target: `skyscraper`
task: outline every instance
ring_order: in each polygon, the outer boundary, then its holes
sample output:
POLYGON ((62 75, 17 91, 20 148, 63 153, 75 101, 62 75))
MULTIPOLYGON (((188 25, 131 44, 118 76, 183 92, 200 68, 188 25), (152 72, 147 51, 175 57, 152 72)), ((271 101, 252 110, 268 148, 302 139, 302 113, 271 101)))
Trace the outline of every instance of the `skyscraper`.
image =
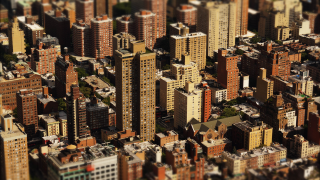
POLYGON ((79 56, 90 56, 90 44, 91 46, 90 39, 90 26, 84 23, 82 19, 78 19, 76 22, 76 23, 73 24, 72 29, 73 36, 72 37, 73 43, 74 53, 79 56))
POLYGON ((116 81, 117 97, 116 102, 117 106, 116 111, 116 125, 119 130, 131 129, 139 134, 141 140, 146 141, 153 140, 155 132, 155 81, 155 73, 156 57, 155 53, 146 53, 144 41, 134 41, 130 43, 130 50, 121 49, 115 51, 116 73, 116 81))
POLYGON ((0 179, 18 179, 29 180, 29 170, 28 153, 27 138, 27 134, 23 131, 23 127, 19 124, 13 123, 13 116, 6 114, 7 115, 0 116, 1 120, 2 131, 0 133, 0 179))
POLYGON ((28 139, 30 139, 35 136, 35 134, 38 130, 38 122, 37 103, 37 98, 36 94, 31 90, 33 89, 23 89, 19 91, 18 91, 16 95, 17 97, 17 108, 18 122, 24 125, 25 129, 25 131, 28 135, 28 139))
POLYGON ((157 32, 157 25, 156 20, 157 22, 156 14, 151 12, 152 11, 144 10, 140 10, 140 12, 135 13, 135 35, 137 40, 144 40, 146 44, 146 47, 152 50, 155 46, 157 37, 158 30, 157 32))
POLYGON ((189 35, 189 29, 185 27, 180 31, 182 31, 181 35, 171 35, 170 40, 170 56, 172 60, 174 58, 181 59, 183 54, 187 53, 190 54, 191 60, 192 61, 197 63, 198 65, 198 69, 200 70, 205 68, 206 64, 206 38, 207 38, 206 34, 205 34, 201 32, 191 33, 189 35))
POLYGON ((202 32, 207 35, 207 54, 210 58, 214 56, 214 52, 220 48, 226 48, 235 45, 236 15, 236 5, 234 2, 224 3, 217 1, 209 1, 205 2, 203 1, 198 7, 197 31, 202 32))
POLYGON ((95 58, 103 58, 106 56, 112 56, 113 53, 112 48, 113 25, 112 20, 106 15, 102 15, 91 20, 91 35, 92 33, 91 41, 92 39, 91 55, 95 58))
POLYGON ((116 18, 117 28, 117 33, 125 32, 127 33, 134 34, 134 22, 130 15, 124 15, 120 17, 118 17, 116 18))
POLYGON ((94 18, 94 1, 92 0, 76 0, 76 19, 82 19, 86 24, 90 25, 91 23, 91 19, 94 18))
POLYGON ((78 85, 73 85, 69 88, 71 92, 67 94, 66 100, 67 114, 68 134, 68 139, 69 143, 76 144, 77 144, 76 141, 81 138, 83 138, 87 135, 90 135, 89 130, 87 127, 86 118, 86 101, 85 103, 86 98, 81 93, 78 85))
POLYGON ((177 8, 177 22, 180 22, 189 27, 191 33, 196 31, 197 17, 197 8, 194 7, 194 6, 186 4, 183 4, 178 7, 177 8))
POLYGON ((218 62, 219 66, 217 75, 218 75, 217 81, 221 84, 221 86, 227 89, 227 99, 229 100, 237 98, 239 87, 239 70, 237 66, 238 56, 224 49, 219 49, 218 52, 218 62))
POLYGON ((13 20, 13 22, 10 22, 8 30, 9 47, 9 51, 11 54, 24 53, 25 53, 25 41, 24 43, 25 38, 24 37, 25 35, 23 30, 19 29, 19 25, 18 22, 17 17, 14 17, 13 20))
POLYGON ((167 4, 167 0, 144 0, 145 9, 146 9, 156 14, 156 20, 157 34, 157 38, 161 38, 165 36, 166 34, 166 16, 167 10, 166 12, 167 4))
POLYGON ((236 36, 239 36, 247 34, 248 22, 248 16, 249 0, 232 0, 232 2, 235 2, 236 6, 236 26, 235 30, 236 36))
POLYGON ((56 92, 56 96, 62 98, 60 97, 65 97, 67 93, 71 92, 70 88, 72 84, 78 84, 78 74, 73 68, 73 64, 70 60, 69 62, 69 55, 65 54, 66 55, 60 56, 58 57, 56 62, 55 65, 55 82, 56 92))

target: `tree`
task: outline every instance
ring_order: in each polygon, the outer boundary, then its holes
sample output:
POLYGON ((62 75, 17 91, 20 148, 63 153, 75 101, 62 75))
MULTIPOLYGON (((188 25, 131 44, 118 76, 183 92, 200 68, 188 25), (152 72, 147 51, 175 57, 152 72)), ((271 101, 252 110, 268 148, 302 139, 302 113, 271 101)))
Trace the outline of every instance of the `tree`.
POLYGON ((157 124, 156 125, 156 133, 162 133, 166 131, 166 128, 164 128, 161 126, 157 124))
POLYGON ((283 45, 283 42, 279 40, 275 40, 276 43, 280 45, 283 45))
POLYGON ((110 105, 110 97, 109 96, 105 98, 101 101, 104 103, 108 105, 110 105))
POLYGON ((244 51, 240 49, 238 49, 234 52, 236 53, 234 54, 243 55, 244 51))
POLYGON ((58 106, 58 110, 61 111, 66 111, 66 104, 64 100, 62 99, 64 98, 61 98, 57 99, 58 106))
POLYGON ((253 36, 255 37, 251 38, 251 43, 257 43, 261 41, 261 40, 262 39, 257 36, 253 36))
POLYGON ((114 6, 113 7, 113 17, 117 17, 121 16, 125 14, 131 14, 131 3, 129 2, 125 2, 123 3, 118 3, 114 6))
POLYGON ((235 146, 234 145, 232 153, 235 154, 237 153, 237 150, 235 146))
POLYGON ((168 64, 167 64, 161 68, 163 69, 161 70, 166 70, 170 69, 170 65, 168 64))
POLYGON ((80 90, 82 94, 84 94, 85 97, 89 98, 92 92, 91 88, 87 87, 80 87, 80 90))
POLYGON ((302 62, 308 59, 308 54, 306 52, 302 52, 301 55, 301 60, 302 62))
POLYGON ((81 79, 82 77, 86 77, 90 75, 87 73, 86 73, 85 69, 81 68, 77 68, 75 69, 78 73, 78 78, 81 79))
POLYGON ((238 113, 235 108, 231 108, 233 107, 229 108, 224 108, 220 117, 218 118, 220 119, 227 118, 225 117, 230 117, 238 115, 238 113))
POLYGON ((72 56, 69 56, 69 60, 74 63, 76 62, 76 58, 72 56))
POLYGON ((106 78, 108 77, 103 76, 102 79, 102 80, 106 82, 112 86, 115 86, 111 83, 110 79, 106 78))
POLYGON ((16 107, 13 111, 12 115, 16 118, 18 118, 17 112, 17 108, 16 107))

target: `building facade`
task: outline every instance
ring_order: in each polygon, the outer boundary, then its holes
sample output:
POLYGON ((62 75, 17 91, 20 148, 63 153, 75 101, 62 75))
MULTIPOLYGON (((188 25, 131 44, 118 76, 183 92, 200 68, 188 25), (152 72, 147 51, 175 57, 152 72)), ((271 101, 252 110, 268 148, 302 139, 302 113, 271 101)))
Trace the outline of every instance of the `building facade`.
POLYGON ((134 21, 135 27, 135 35, 137 40, 144 40, 147 48, 151 50, 155 48, 155 46, 158 35, 157 19, 156 14, 150 11, 146 10, 140 10, 140 12, 136 12, 135 15, 134 21))
POLYGON ((84 23, 90 26, 91 24, 91 19, 95 18, 94 17, 94 1, 92 0, 77 0, 76 3, 76 19, 81 19, 85 22, 84 23))
POLYGON ((86 56, 90 56, 90 48, 91 44, 90 37, 91 33, 90 32, 90 26, 84 23, 82 19, 78 19, 72 26, 72 30, 73 36, 72 36, 74 52, 77 56, 82 56, 82 57, 86 56))
POLYGON ((265 68, 260 68, 259 73, 259 75, 257 79, 256 91, 254 93, 254 97, 259 100, 259 101, 264 102, 269 98, 272 96, 273 96, 274 82, 266 77, 267 71, 265 68))
POLYGON ((25 35, 23 30, 19 29, 19 25, 18 22, 17 17, 14 17, 13 20, 13 22, 11 22, 8 28, 9 47, 9 52, 12 54, 23 53, 27 52, 25 50, 25 35))
POLYGON ((190 28, 190 32, 192 33, 196 31, 197 17, 197 8, 194 7, 194 6, 186 4, 181 4, 176 10, 177 22, 181 22, 182 23, 190 28))
POLYGON ((134 34, 134 22, 130 15, 124 15, 120 17, 118 17, 116 18, 117 30, 117 32, 118 34, 123 32, 125 33, 134 34))

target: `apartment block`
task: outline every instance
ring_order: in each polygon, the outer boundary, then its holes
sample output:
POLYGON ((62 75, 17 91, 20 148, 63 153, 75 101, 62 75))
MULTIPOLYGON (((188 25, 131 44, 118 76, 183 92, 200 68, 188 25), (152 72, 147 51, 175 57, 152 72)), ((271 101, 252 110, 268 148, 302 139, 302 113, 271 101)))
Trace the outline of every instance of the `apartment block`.
POLYGON ((31 16, 32 14, 32 6, 31 8, 32 2, 24 1, 18 1, 16 4, 16 14, 19 15, 25 16, 30 14, 31 16))
POLYGON ((236 36, 240 36, 245 35, 247 34, 248 24, 248 14, 249 4, 249 0, 239 0, 237 1, 233 1, 231 2, 235 2, 236 6, 236 26, 235 30, 236 36))
POLYGON ((60 125, 59 129, 60 127, 60 135, 63 137, 67 137, 68 135, 67 120, 67 114, 63 111, 59 111, 58 120, 60 125))
POLYGON ((37 97, 34 92, 30 89, 22 89, 17 92, 16 97, 17 95, 17 108, 18 122, 24 125, 25 131, 28 136, 28 140, 35 136, 35 133, 39 130, 37 114, 38 116, 37 109, 37 97))
POLYGON ((40 13, 39 11, 39 25, 42 25, 40 26, 45 27, 45 13, 52 10, 52 4, 48 2, 50 1, 48 0, 40 0, 42 1, 38 1, 34 3, 36 8, 39 9, 40 13))
POLYGON ((320 145, 312 143, 305 139, 302 135, 297 134, 295 135, 294 136, 294 153, 297 158, 305 158, 318 154, 320 151, 320 145))
POLYGON ((245 173, 246 169, 256 169, 265 165, 274 165, 279 162, 286 161, 287 155, 287 149, 283 146, 278 144, 270 146, 264 147, 258 149, 252 150, 248 153, 250 151, 242 151, 238 150, 237 154, 232 154, 226 151, 222 153, 222 158, 227 160, 227 166, 229 171, 233 174, 245 173))
POLYGON ((91 134, 90 133, 89 129, 87 128, 86 117, 86 99, 80 91, 78 85, 71 85, 70 90, 71 92, 67 94, 66 100, 67 112, 68 135, 68 139, 69 143, 76 144, 77 141, 82 138, 86 137, 91 134))
MULTIPOLYGON (((70 21, 70 28, 72 28, 73 23, 77 22, 76 21, 75 7, 71 5, 70 5, 69 1, 64 1, 63 5, 60 6, 60 7, 62 11, 70 21)), ((55 2, 52 2, 53 6, 55 2)), ((59 2, 56 3, 59 4, 59 2)))
POLYGON ((1 115, 1 122, 2 130, 0 133, 0 171, 0 175, 1 179, 18 179, 29 180, 29 168, 27 139, 27 135, 24 131, 24 127, 18 123, 13 123, 13 116, 8 114, 4 115, 1 115))
POLYGON ((9 71, 7 72, 3 72, 3 75, 1 76, 0 83, 0 92, 2 92, 2 104, 4 109, 15 109, 17 106, 16 92, 22 89, 28 88, 33 90, 36 94, 41 93, 42 89, 41 90, 42 87, 41 76, 36 74, 31 73, 23 74, 23 75, 18 72, 14 71, 9 71))
POLYGON ((81 19, 85 22, 84 23, 90 26, 91 24, 91 19, 95 18, 94 17, 94 1, 92 0, 76 0, 76 19, 81 19))
POLYGON ((267 76, 269 79, 271 75, 276 76, 278 76, 283 79, 287 81, 290 74, 291 62, 289 58, 289 52, 286 48, 281 46, 279 47, 273 47, 272 42, 268 41, 261 47, 261 59, 262 67, 265 67, 267 71, 267 76))
POLYGON ((224 151, 231 152, 232 150, 232 141, 226 138, 222 138, 222 139, 215 140, 211 139, 202 142, 201 145, 202 148, 204 153, 207 157, 214 157, 221 156, 224 151))
POLYGON ((308 20, 301 18, 296 20, 295 19, 295 23, 294 21, 293 24, 291 28, 293 38, 298 39, 300 35, 305 34, 309 34, 311 33, 310 24, 309 20, 308 20))
POLYGON ((274 95, 265 102, 260 112, 261 120, 269 125, 273 128, 273 141, 278 141, 278 132, 279 130, 283 130, 289 127, 296 127, 297 122, 296 124, 297 117, 295 113, 295 111, 292 107, 290 103, 285 104, 281 93, 277 95, 274 95))
POLYGON ((58 39, 49 35, 41 38, 38 38, 36 44, 36 48, 31 48, 31 69, 40 74, 51 73, 55 73, 55 65, 54 65, 60 52, 60 47, 58 39))
POLYGON ((254 124, 248 121, 244 121, 242 122, 236 123, 232 125, 232 137, 233 135, 232 141, 233 145, 238 149, 242 149, 243 148, 247 150, 251 150, 261 146, 262 145, 270 146, 272 143, 272 138, 273 128, 268 125, 261 122, 261 124, 254 125, 254 124))
POLYGON ((48 177, 52 179, 65 179, 71 177, 78 179, 84 178, 85 179, 118 179, 118 160, 117 155, 113 148, 106 145, 98 144, 96 145, 87 147, 88 151, 81 151, 73 145, 69 145, 66 149, 61 151, 57 153, 52 153, 47 149, 39 153, 43 154, 47 154, 48 173, 48 177))
POLYGON ((91 19, 91 33, 92 35, 91 54, 94 58, 98 59, 102 59, 106 56, 111 56, 113 55, 112 46, 113 26, 112 19, 108 18, 107 14, 102 16, 91 19))
POLYGON ((124 32, 123 32, 113 35, 113 41, 112 39, 113 47, 113 52, 114 54, 116 50, 125 49, 130 49, 130 42, 131 42, 136 40, 135 36, 134 36, 131 34, 124 32))
POLYGON ((170 131, 169 131, 162 133, 158 133, 155 135, 155 139, 156 143, 160 145, 161 147, 168 143, 169 143, 179 140, 179 136, 178 133, 172 130, 170 131))
POLYGON ((226 89, 221 86, 219 87, 211 87, 212 94, 211 98, 212 96, 212 103, 217 104, 221 103, 223 100, 227 100, 227 89, 226 89))
POLYGON ((66 54, 63 56, 59 56, 55 64, 55 80, 56 96, 60 98, 63 97, 65 97, 67 93, 71 92, 70 88, 72 84, 78 84, 78 73, 74 70, 73 65, 74 64, 70 61, 69 60, 69 56, 70 55, 66 54))
POLYGON ((304 35, 300 35, 299 38, 299 42, 304 43, 302 44, 306 44, 310 46, 319 46, 320 44, 320 34, 302 34, 304 35))
POLYGON ((307 138, 310 142, 313 142, 317 144, 320 144, 320 134, 319 130, 320 124, 320 117, 318 113, 317 112, 313 112, 309 114, 308 128, 309 126, 307 138))
POLYGON ((54 98, 53 98, 51 94, 49 94, 49 88, 47 86, 43 86, 42 89, 42 93, 38 94, 37 95, 37 102, 38 114, 47 114, 55 112, 57 113, 58 111, 58 104, 54 98))
POLYGON ((116 125, 119 130, 131 129, 139 135, 142 140, 147 141, 154 139, 155 129, 155 96, 156 92, 155 88, 155 70, 156 54, 146 52, 145 47, 145 41, 134 41, 130 43, 130 50, 123 49, 117 50, 115 55, 116 69, 116 86, 117 92, 116 107, 116 125))
POLYGON ((25 53, 25 36, 24 31, 19 28, 19 25, 17 17, 14 17, 13 20, 13 22, 10 22, 8 29, 9 47, 9 52, 12 54, 25 53))
POLYGON ((192 61, 197 63, 198 67, 199 70, 204 69, 206 65, 206 36, 204 33, 200 32, 192 33, 188 33, 190 29, 184 28, 183 27, 181 35, 171 35, 170 38, 170 58, 172 59, 174 58, 181 59, 183 54, 189 54, 192 61))
POLYGON ((300 127, 304 125, 306 120, 306 113, 308 113, 305 106, 308 103, 306 102, 305 102, 303 97, 301 95, 297 95, 289 93, 283 93, 283 97, 285 101, 286 102, 291 103, 291 104, 294 109, 296 113, 297 119, 297 127, 300 127))
POLYGON ((53 116, 49 114, 41 114, 43 115, 38 115, 39 121, 39 125, 43 128, 44 128, 46 132, 46 136, 59 135, 60 135, 60 122, 53 116))
POLYGON ((227 89, 227 99, 229 100, 234 99, 238 96, 238 92, 240 84, 239 74, 239 70, 237 66, 238 56, 225 49, 219 49, 218 52, 218 62, 219 66, 218 71, 218 75, 217 82, 221 84, 221 86, 227 89))
POLYGON ((170 77, 164 77, 160 78, 160 106, 168 111, 173 110, 174 108, 174 89, 178 88, 182 88, 184 87, 186 82, 188 81, 192 82, 196 84, 200 83, 202 78, 199 73, 197 65, 195 62, 191 62, 191 58, 190 55, 183 55, 182 57, 182 61, 174 60, 171 65, 170 77))
POLYGON ((165 0, 144 0, 144 2, 143 2, 145 7, 144 8, 149 11, 156 14, 156 19, 155 24, 156 22, 156 27, 157 31, 156 38, 161 38, 165 36, 166 36, 166 18, 167 10, 166 12, 167 6, 167 1, 165 0))
POLYGON ((255 91, 253 96, 257 99, 262 102, 264 102, 273 95, 274 83, 275 82, 271 80, 266 77, 267 71, 265 68, 260 68, 259 73, 259 75, 257 79, 256 91, 255 91))
POLYGON ((87 123, 90 129, 96 129, 105 127, 110 126, 114 126, 116 125, 114 121, 109 121, 109 111, 113 109, 111 109, 101 101, 100 103, 96 97, 94 97, 90 100, 92 101, 88 104, 87 103, 86 113, 87 119, 87 123))
POLYGON ((70 20, 66 15, 62 13, 61 9, 57 9, 54 11, 49 11, 45 13, 45 22, 46 20, 45 27, 44 25, 47 34, 49 34, 54 37, 58 38, 60 44, 62 48, 71 46, 70 45, 70 33, 71 35, 70 26, 70 20))
POLYGON ((308 96, 312 97, 313 95, 313 85, 314 83, 312 79, 309 75, 309 71, 307 70, 305 71, 301 70, 298 76, 296 75, 290 76, 288 79, 289 82, 298 83, 299 83, 300 88, 299 89, 299 93, 302 93, 308 96))
POLYGON ((124 149, 120 149, 122 150, 118 151, 118 160, 117 158, 118 166, 118 175, 119 179, 126 180, 138 179, 143 177, 143 161, 135 154, 131 151, 127 151, 124 149))
POLYGON ((73 36, 72 37, 74 52, 77 56, 85 57, 86 56, 90 56, 90 46, 92 45, 90 39, 91 34, 90 31, 90 26, 84 23, 82 19, 77 19, 75 23, 72 26, 72 32, 73 36))
POLYGON ((131 19, 131 15, 124 15, 120 17, 117 17, 116 19, 117 31, 118 35, 119 33, 123 33, 123 32, 125 33, 134 34, 134 22, 132 18, 131 19))
POLYGON ((157 18, 156 14, 150 11, 146 10, 139 10, 141 11, 135 13, 134 23, 135 25, 135 35, 137 40, 144 40, 147 48, 152 50, 153 49, 155 48, 156 41, 159 34, 157 24, 157 18))
POLYGON ((31 15, 26 15, 28 16, 21 16, 17 17, 19 24, 20 29, 24 30, 25 37, 27 44, 28 42, 30 46, 36 45, 36 43, 37 39, 43 37, 44 30, 45 29, 36 23, 31 15))
POLYGON ((249 75, 251 81, 252 79, 255 81, 259 75, 260 73, 260 68, 264 68, 262 66, 262 64, 259 58, 260 58, 260 52, 254 51, 251 52, 247 52, 242 55, 241 62, 241 71, 249 75))
POLYGON ((196 32, 197 16, 197 8, 194 7, 194 6, 186 4, 181 4, 181 5, 177 7, 176 12, 177 22, 180 22, 189 27, 191 33, 194 32, 196 32))
POLYGON ((236 4, 233 2, 226 3, 213 1, 202 2, 197 8, 198 10, 197 23, 197 31, 203 33, 207 35, 207 56, 212 57, 214 56, 214 51, 215 51, 221 48, 225 48, 230 47, 235 45, 236 25, 236 4))
POLYGON ((174 23, 170 24, 169 30, 170 36, 173 35, 180 35, 182 34, 182 30, 186 31, 188 31, 183 34, 186 34, 190 32, 190 28, 183 24, 184 23, 178 22, 176 23, 174 23))
POLYGON ((212 93, 210 88, 207 83, 208 82, 203 81, 199 87, 202 91, 202 117, 201 121, 206 123, 211 115, 212 104, 211 101, 212 100, 211 97, 212 93))
POLYGON ((320 29, 319 20, 320 16, 319 13, 307 12, 303 12, 303 18, 309 21, 310 25, 309 23, 310 27, 310 33, 320 33, 320 29))
POLYGON ((176 128, 181 127, 179 128, 184 128, 192 119, 196 119, 197 121, 201 122, 202 118, 202 92, 199 88, 195 88, 195 84, 189 81, 185 83, 185 87, 183 90, 182 88, 174 90, 174 98, 175 96, 174 105, 175 105, 174 112, 174 116, 175 118, 174 123, 174 127, 176 128))

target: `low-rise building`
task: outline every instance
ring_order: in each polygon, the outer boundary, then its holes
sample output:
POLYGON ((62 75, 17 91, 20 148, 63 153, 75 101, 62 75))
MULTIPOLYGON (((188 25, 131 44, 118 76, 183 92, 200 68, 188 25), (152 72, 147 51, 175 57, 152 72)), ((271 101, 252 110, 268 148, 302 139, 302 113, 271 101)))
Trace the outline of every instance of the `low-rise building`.
POLYGON ((111 86, 96 76, 94 75, 91 76, 87 76, 84 80, 89 86, 90 87, 91 87, 93 91, 96 91, 98 89, 102 89, 110 87, 111 86))
POLYGON ((63 111, 59 111, 58 118, 58 120, 60 124, 60 135, 63 137, 67 137, 68 133, 67 128, 67 114, 63 111))
POLYGON ((42 74, 41 77, 42 81, 42 85, 45 85, 51 88, 54 88, 55 86, 55 78, 54 74, 49 72, 49 73, 42 74))
POLYGON ((87 104, 86 112, 87 120, 87 124, 90 128, 91 129, 95 129, 102 128, 108 126, 116 126, 114 118, 111 117, 111 121, 109 121, 109 107, 98 99, 97 97, 93 97, 91 100, 91 102, 87 104))
POLYGON ((122 150, 118 151, 118 161, 119 173, 120 171, 118 178, 122 180, 129 180, 138 179, 143 177, 143 166, 144 162, 133 152, 132 151, 128 151, 125 149, 120 149, 122 150))
POLYGON ((238 149, 237 154, 232 154, 228 152, 223 152, 222 154, 222 158, 227 160, 227 165, 228 169, 232 174, 236 174, 245 173, 246 169, 255 169, 263 166, 267 166, 275 164, 281 162, 286 161, 287 153, 287 149, 283 146, 278 144, 270 146, 259 148, 260 149, 256 149, 249 151, 245 151, 239 150, 238 149))
POLYGON ((210 139, 206 141, 201 142, 201 146, 205 155, 209 158, 219 156, 221 156, 222 152, 226 151, 231 152, 232 150, 232 141, 226 138, 221 138, 223 139, 218 139, 216 140, 210 139))
POLYGON ((315 46, 320 44, 320 34, 316 34, 310 33, 312 34, 304 34, 299 36, 299 41, 304 44, 306 44, 310 46, 315 46))
POLYGON ((47 114, 56 112, 57 114, 58 110, 58 102, 49 94, 49 90, 48 87, 44 86, 42 87, 43 91, 42 94, 37 94, 37 102, 38 114, 47 114))
POLYGON ((38 115, 39 119, 40 125, 41 126, 45 129, 46 133, 46 136, 59 135, 60 135, 60 122, 57 120, 56 120, 55 116, 52 116, 48 114, 44 114, 42 115, 38 115))
POLYGON ((172 130, 171 131, 167 131, 163 133, 158 133, 155 135, 155 139, 156 143, 160 145, 161 147, 168 143, 175 141, 176 141, 180 138, 179 137, 178 133, 172 130))
POLYGON ((158 145, 153 144, 147 141, 144 142, 136 143, 125 145, 124 148, 127 151, 129 151, 133 153, 140 158, 143 162, 143 163, 148 162, 156 162, 161 163, 162 152, 162 148, 158 145))
POLYGON ((294 135, 294 145, 293 152, 297 158, 303 158, 315 155, 319 153, 320 151, 320 145, 312 143, 305 139, 304 138, 302 135, 296 134, 298 135, 294 135))
POLYGON ((253 123, 260 120, 260 113, 259 108, 256 107, 247 103, 241 103, 243 104, 238 104, 231 107, 235 108, 238 111, 240 111, 244 113, 244 116, 242 116, 243 121, 244 120, 248 120, 253 123))

